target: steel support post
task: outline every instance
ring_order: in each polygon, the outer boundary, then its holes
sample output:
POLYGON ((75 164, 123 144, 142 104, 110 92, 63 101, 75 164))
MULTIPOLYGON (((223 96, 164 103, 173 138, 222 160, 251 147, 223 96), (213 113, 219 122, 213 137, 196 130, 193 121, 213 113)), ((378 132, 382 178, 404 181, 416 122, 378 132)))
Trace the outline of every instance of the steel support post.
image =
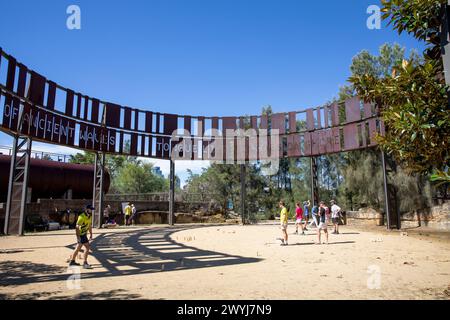
POLYGON ((314 157, 310 157, 310 162, 311 182, 311 194, 312 206, 317 205, 318 205, 319 200, 318 181, 318 176, 317 159, 314 157))
POLYGON ((384 189, 385 209, 387 225, 387 229, 391 229, 391 215, 389 199, 388 181, 386 180, 388 179, 387 175, 386 162, 385 155, 384 151, 381 151, 382 168, 383 172, 383 185, 384 189))
POLYGON ((244 164, 240 164, 240 180, 241 184, 240 197, 240 208, 242 223, 243 225, 246 224, 246 174, 246 165, 244 164))
POLYGON ((170 159, 170 165, 169 186, 169 211, 168 222, 170 226, 174 226, 175 214, 174 216, 175 210, 175 161, 172 159, 170 159))
POLYGON ((105 153, 101 152, 97 152, 99 153, 95 153, 94 176, 93 199, 93 205, 95 209, 93 216, 93 226, 101 229, 103 222, 104 195, 104 181, 105 159, 105 153))
POLYGON ((10 235, 23 235, 25 226, 27 193, 28 189, 29 173, 31 154, 31 150, 32 142, 31 138, 25 136, 15 135, 13 138, 13 145, 11 158, 10 171, 8 185, 7 204, 5 218, 4 233, 10 235))

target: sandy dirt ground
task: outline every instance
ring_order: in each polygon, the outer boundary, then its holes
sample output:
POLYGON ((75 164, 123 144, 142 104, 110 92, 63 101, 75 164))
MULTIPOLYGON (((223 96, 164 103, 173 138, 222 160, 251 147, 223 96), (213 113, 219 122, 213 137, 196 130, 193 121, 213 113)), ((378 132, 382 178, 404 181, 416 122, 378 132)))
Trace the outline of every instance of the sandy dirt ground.
POLYGON ((0 299, 246 299, 450 299, 450 242, 447 240, 406 236, 399 233, 381 233, 343 226, 340 235, 330 235, 330 245, 315 245, 316 235, 314 230, 307 231, 307 235, 292 235, 295 229, 293 225, 288 226, 289 246, 282 247, 277 239, 282 234, 277 224, 261 224, 248 226, 230 225, 181 225, 173 227, 160 226, 94 231, 93 255, 88 261, 95 267, 91 270, 68 269, 66 261, 74 246, 74 230, 69 230, 32 234, 21 237, 0 237, 0 299))

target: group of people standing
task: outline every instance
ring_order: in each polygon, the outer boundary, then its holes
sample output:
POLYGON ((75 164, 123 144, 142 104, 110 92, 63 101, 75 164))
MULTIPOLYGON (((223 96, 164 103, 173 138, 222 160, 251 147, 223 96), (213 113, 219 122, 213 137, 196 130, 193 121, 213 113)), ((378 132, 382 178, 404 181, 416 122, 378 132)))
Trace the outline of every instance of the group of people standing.
MULTIPOLYGON (((299 234, 298 230, 300 226, 302 236, 308 229, 314 225, 317 229, 317 235, 318 239, 316 244, 321 244, 321 236, 322 230, 325 235, 327 245, 328 243, 328 223, 330 215, 334 228, 333 234, 339 234, 339 221, 342 216, 341 209, 334 200, 330 200, 331 210, 324 201, 320 201, 318 206, 314 205, 311 209, 311 202, 308 200, 301 205, 298 201, 296 204, 295 226, 296 230, 294 234, 299 234), (312 218, 310 222, 309 220, 310 214, 312 218)), ((280 216, 280 220, 283 238, 280 239, 282 246, 288 245, 288 236, 287 232, 288 220, 288 211, 283 200, 282 199, 279 203, 281 211, 280 216)))

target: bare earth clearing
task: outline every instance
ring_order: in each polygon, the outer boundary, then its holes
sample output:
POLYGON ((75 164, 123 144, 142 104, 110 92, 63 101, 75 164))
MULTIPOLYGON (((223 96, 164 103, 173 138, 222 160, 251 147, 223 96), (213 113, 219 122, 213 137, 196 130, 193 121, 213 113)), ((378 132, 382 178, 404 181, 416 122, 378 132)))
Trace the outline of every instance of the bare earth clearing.
POLYGON ((450 241, 443 239, 403 236, 399 233, 385 233, 360 230, 354 227, 343 226, 340 235, 330 235, 330 245, 315 245, 315 230, 308 231, 306 236, 292 234, 295 229, 293 225, 288 226, 289 246, 281 247, 276 239, 282 235, 277 224, 262 224, 249 226, 229 225, 178 225, 174 227, 158 226, 94 231, 93 254, 88 261, 94 266, 93 270, 81 270, 81 280, 77 280, 65 263, 75 243, 74 230, 69 230, 32 234, 21 237, 0 237, 0 299, 302 299, 450 299, 450 241))

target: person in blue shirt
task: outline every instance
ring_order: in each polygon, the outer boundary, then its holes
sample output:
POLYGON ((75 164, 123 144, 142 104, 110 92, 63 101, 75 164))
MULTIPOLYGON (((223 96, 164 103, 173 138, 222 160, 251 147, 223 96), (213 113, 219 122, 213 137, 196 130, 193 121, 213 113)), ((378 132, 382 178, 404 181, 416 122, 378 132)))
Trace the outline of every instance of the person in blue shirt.
POLYGON ((307 228, 306 228, 308 224, 309 216, 310 200, 308 200, 303 202, 303 215, 305 222, 305 226, 304 231, 307 231, 307 228))
POLYGON ((318 217, 319 211, 319 209, 317 205, 314 205, 311 211, 312 213, 312 220, 309 225, 310 227, 313 224, 315 224, 316 229, 319 225, 318 217))

